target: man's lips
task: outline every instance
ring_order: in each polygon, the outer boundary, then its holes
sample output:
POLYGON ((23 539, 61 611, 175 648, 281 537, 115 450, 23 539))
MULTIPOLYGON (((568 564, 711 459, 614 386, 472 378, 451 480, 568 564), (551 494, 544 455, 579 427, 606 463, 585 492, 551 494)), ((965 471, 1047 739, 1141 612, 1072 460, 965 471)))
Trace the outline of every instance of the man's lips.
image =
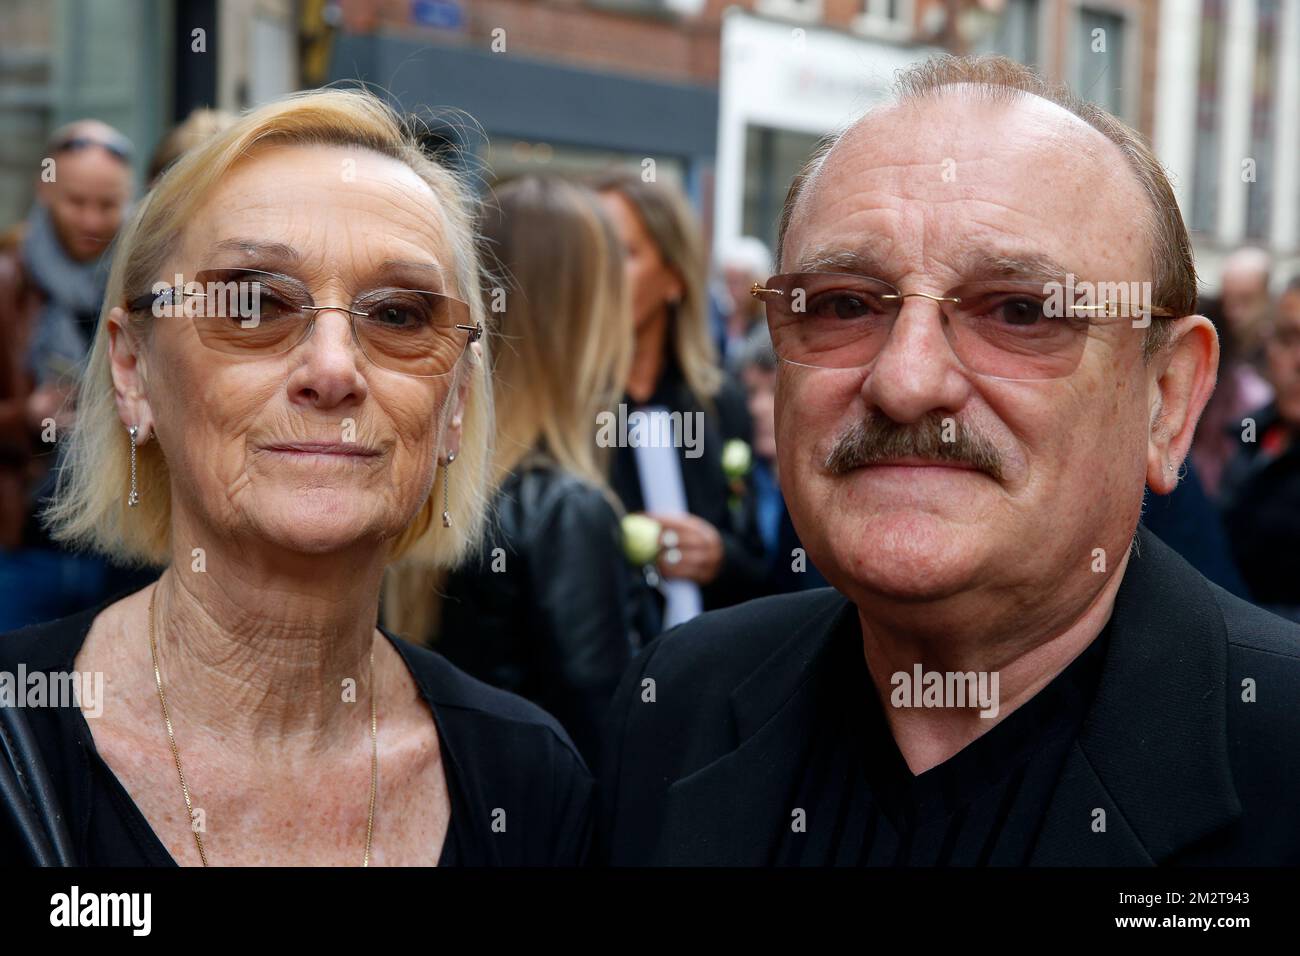
POLYGON ((380 450, 352 443, 316 442, 294 442, 292 443, 279 443, 263 446, 261 450, 289 454, 314 455, 332 455, 346 457, 374 457, 380 454, 380 450))
POLYGON ((858 470, 864 468, 895 467, 900 468, 940 468, 967 471, 979 471, 976 467, 968 462, 959 461, 930 459, 915 457, 898 458, 874 461, 860 466, 858 470))

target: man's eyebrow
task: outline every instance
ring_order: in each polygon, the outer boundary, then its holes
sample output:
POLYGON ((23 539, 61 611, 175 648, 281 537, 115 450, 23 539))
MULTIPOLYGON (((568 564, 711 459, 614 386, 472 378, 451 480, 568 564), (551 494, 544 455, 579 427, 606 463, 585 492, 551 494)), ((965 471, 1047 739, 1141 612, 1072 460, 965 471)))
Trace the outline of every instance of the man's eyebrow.
MULTIPOLYGON (((1037 282, 1065 282, 1068 270, 1050 256, 1035 253, 1021 254, 980 252, 966 257, 960 261, 958 271, 966 280, 995 279, 1003 278, 1037 282)), ((797 269, 802 272, 823 271, 849 273, 884 279, 888 279, 883 258, 869 249, 816 250, 799 260, 797 269)))
POLYGON ((291 246, 281 243, 242 238, 229 238, 217 242, 211 247, 213 252, 237 252, 258 260, 288 263, 298 263, 301 258, 299 252, 291 246))
POLYGON ((1046 254, 998 254, 980 253, 966 259, 962 264, 961 274, 969 279, 994 279, 1001 278, 1040 282, 1065 282, 1069 270, 1046 254))
POLYGON ((815 250, 801 258, 797 263, 796 270, 800 272, 815 272, 819 271, 860 274, 875 277, 880 276, 882 269, 882 259, 870 250, 829 249, 825 250, 815 250))

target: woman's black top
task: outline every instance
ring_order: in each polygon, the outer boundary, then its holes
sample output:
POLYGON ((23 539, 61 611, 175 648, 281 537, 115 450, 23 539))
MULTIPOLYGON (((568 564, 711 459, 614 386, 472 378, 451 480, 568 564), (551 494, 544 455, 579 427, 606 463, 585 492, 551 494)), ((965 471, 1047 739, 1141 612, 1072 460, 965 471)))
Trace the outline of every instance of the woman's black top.
MULTIPOLYGON (((765 594, 767 587, 768 562, 755 515, 754 499, 748 476, 734 480, 728 477, 722 465, 723 447, 733 439, 752 444, 752 424, 743 388, 731 376, 724 377, 722 388, 708 403, 702 402, 691 390, 676 361, 670 357, 651 397, 643 404, 624 396, 629 415, 638 408, 656 406, 687 415, 702 414, 703 432, 698 457, 688 457, 686 447, 677 448, 688 512, 712 524, 722 538, 723 562, 716 580, 700 588, 705 610, 730 606, 765 594)), ((615 449, 611 465, 611 486, 628 512, 642 511, 646 505, 634 448, 625 442, 615 449)))
POLYGON ((586 758, 592 759, 600 733, 600 721, 639 641, 634 634, 634 603, 649 598, 624 557, 619 517, 601 492, 588 483, 534 457, 504 481, 494 496, 478 559, 452 573, 446 582, 435 648, 451 662, 476 678, 529 699, 559 719, 586 758))
MULTIPOLYGON (((593 782, 570 739, 554 719, 529 702, 486 685, 462 673, 436 653, 404 641, 381 627, 381 631, 401 655, 432 713, 438 733, 452 814, 438 865, 578 865, 586 862, 590 843, 593 782)), ((176 864, 122 784, 98 753, 84 713, 74 705, 65 707, 27 707, 25 711, 68 824, 78 864, 89 866, 172 866, 176 864)), ((0 673, 72 673, 75 659, 98 612, 124 595, 118 595, 75 615, 0 635, 0 673)), ((6 812, 0 812, 0 866, 24 862, 6 812)))

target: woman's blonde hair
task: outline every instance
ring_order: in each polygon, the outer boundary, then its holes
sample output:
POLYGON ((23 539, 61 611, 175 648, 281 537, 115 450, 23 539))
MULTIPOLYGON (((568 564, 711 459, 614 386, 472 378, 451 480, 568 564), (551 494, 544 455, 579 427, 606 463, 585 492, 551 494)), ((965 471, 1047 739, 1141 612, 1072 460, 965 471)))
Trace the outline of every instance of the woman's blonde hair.
POLYGON ((681 301, 670 311, 669 346, 688 386, 697 399, 706 404, 716 395, 723 382, 716 349, 709 328, 706 273, 707 265, 704 243, 692 208, 680 191, 667 183, 644 181, 638 173, 612 172, 596 178, 591 185, 600 192, 616 192, 631 204, 666 264, 678 277, 683 289, 681 301))
POLYGON ((494 401, 497 417, 496 479, 502 480, 529 453, 541 453, 559 467, 605 489, 608 463, 594 442, 598 412, 612 408, 622 393, 632 354, 632 325, 619 240, 595 193, 577 184, 554 178, 526 176, 499 185, 483 216, 484 261, 496 284, 485 291, 488 309, 501 305, 496 320, 499 342, 493 358, 494 401))
MULTIPOLYGON (((138 449, 139 506, 128 511, 130 438, 116 408, 109 353, 108 312, 151 288, 199 207, 235 165, 261 147, 292 145, 342 146, 368 150, 401 161, 427 183, 435 196, 439 230, 453 253, 456 293, 470 304, 472 320, 489 329, 480 296, 481 278, 474 233, 476 198, 454 173, 425 155, 392 108, 367 91, 338 89, 300 92, 257 108, 184 154, 160 178, 119 233, 99 322, 78 391, 76 421, 67 443, 52 502, 43 515, 56 540, 102 553, 121 563, 164 565, 170 561, 171 500, 168 466, 156 440, 138 449)), ((449 397, 466 374, 472 376, 464 408, 462 440, 447 498, 452 528, 433 520, 440 512, 446 469, 442 469, 412 523, 392 543, 388 557, 435 567, 455 565, 477 543, 483 520, 491 452, 492 398, 486 361, 480 362, 468 348, 451 379, 449 397)), ((153 316, 136 312, 127 318, 132 331, 144 342, 152 328, 153 316)), ((487 340, 480 345, 487 358, 487 340)))

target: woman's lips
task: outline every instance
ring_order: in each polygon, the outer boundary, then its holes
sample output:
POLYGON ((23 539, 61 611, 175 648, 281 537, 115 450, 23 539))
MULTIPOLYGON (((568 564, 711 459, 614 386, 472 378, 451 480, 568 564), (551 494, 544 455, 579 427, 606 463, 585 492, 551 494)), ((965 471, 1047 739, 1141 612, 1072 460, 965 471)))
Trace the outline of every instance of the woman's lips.
POLYGON ((276 453, 307 456, 366 457, 373 457, 380 454, 379 450, 350 443, 285 443, 263 446, 262 450, 276 453))

